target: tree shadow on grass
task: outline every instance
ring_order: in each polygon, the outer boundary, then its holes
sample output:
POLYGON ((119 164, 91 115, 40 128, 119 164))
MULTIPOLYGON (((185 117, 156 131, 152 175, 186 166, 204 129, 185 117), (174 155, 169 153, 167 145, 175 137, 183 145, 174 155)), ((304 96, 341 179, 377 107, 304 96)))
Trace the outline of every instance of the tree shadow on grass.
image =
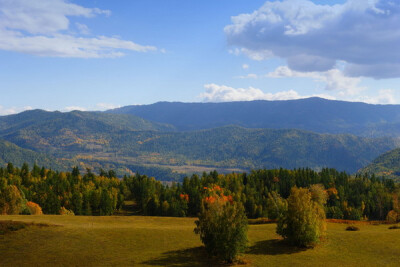
POLYGON ((161 266, 172 266, 176 267, 179 266, 183 267, 196 266, 220 266, 220 264, 208 256, 204 247, 196 247, 187 249, 171 251, 165 252, 161 257, 157 258, 147 261, 141 263, 141 264, 161 266))
POLYGON ((300 248, 292 245, 287 242, 287 241, 279 239, 272 239, 270 240, 265 240, 257 242, 254 246, 252 246, 248 249, 246 253, 248 254, 261 255, 273 255, 292 254, 301 252, 307 250, 307 248, 300 248))

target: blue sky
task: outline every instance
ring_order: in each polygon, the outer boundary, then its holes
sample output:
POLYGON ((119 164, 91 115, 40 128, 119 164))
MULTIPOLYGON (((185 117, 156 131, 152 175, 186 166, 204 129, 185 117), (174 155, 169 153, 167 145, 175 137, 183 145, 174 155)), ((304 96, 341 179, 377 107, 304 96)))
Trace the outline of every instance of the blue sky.
POLYGON ((0 115, 9 114, 32 108, 67 111, 72 109, 99 110, 134 104, 147 104, 159 101, 212 102, 264 99, 270 100, 293 99, 313 96, 352 101, 360 101, 377 104, 400 104, 400 62, 400 2, 388 0, 309 1, 305 0, 267 1, 251 0, 208 0, 198 1, 168 0, 114 1, 88 0, 84 1, 48 0, 35 1, 25 0, 0 0, 0 115))

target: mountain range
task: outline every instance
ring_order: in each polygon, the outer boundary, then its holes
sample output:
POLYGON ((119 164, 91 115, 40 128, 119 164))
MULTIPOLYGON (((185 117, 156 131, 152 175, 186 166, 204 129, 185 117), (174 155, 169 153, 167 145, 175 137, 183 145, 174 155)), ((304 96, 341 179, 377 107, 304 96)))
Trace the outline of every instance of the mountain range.
POLYGON ((253 101, 217 103, 196 103, 160 102, 149 105, 133 105, 107 111, 108 113, 121 114, 132 114, 151 121, 173 125, 178 131, 188 131, 214 128, 227 125, 236 125, 249 128, 292 129, 298 129, 322 133, 340 134, 345 133, 368 137, 374 137, 389 136, 396 137, 400 136, 400 105, 377 105, 355 102, 336 101, 313 97, 304 99, 279 101, 269 101, 263 100, 253 101))
POLYGON ((309 167, 315 169, 331 167, 352 173, 366 166, 381 154, 398 147, 400 132, 400 105, 375 105, 312 98, 287 101, 261 101, 218 103, 176 103, 162 102, 149 105, 129 106, 104 112, 91 112, 75 111, 63 113, 38 110, 26 111, 16 115, 0 116, 0 146, 0 163, 11 161, 18 163, 25 162, 66 170, 76 165, 83 169, 115 169, 118 174, 139 172, 154 176, 162 180, 178 180, 186 173, 208 171, 216 169, 221 172, 246 171, 256 168, 296 168, 309 167))

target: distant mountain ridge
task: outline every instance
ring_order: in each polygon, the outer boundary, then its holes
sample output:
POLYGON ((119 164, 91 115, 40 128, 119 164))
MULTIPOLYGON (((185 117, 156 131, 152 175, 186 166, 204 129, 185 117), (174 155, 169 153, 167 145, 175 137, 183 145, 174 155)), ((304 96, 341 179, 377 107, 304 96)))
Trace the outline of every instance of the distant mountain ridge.
POLYGON ((400 136, 400 105, 375 105, 357 102, 349 102, 323 99, 314 97, 304 99, 280 101, 269 101, 259 100, 255 101, 212 103, 159 102, 151 105, 134 105, 106 111, 107 113, 130 114, 138 116, 148 120, 172 125, 181 131, 188 131, 214 128, 229 125, 236 125, 249 128, 294 129, 299 129, 322 133, 329 133, 333 134, 346 133, 367 137, 400 136))
MULTIPOLYGON (((0 116, 0 138, 16 145, 10 149, 0 147, 0 153, 13 154, 13 149, 17 151, 23 149, 39 155, 17 152, 19 162, 28 161, 40 155, 49 157, 44 162, 53 160, 65 169, 77 164, 82 169, 115 169, 119 174, 140 172, 155 176, 163 180, 181 179, 182 173, 200 172, 217 169, 223 172, 242 171, 259 168, 298 168, 309 167, 315 169, 330 167, 352 173, 365 166, 382 153, 399 147, 399 138, 390 136, 373 138, 346 134, 333 134, 301 129, 306 128, 324 129, 338 132, 342 131, 366 129, 365 124, 376 131, 379 119, 382 127, 391 119, 394 126, 398 122, 395 110, 387 115, 381 108, 399 108, 395 106, 373 106, 357 103, 367 110, 366 114, 373 113, 370 108, 379 108, 373 117, 361 119, 357 127, 350 124, 363 114, 359 109, 352 118, 348 111, 330 115, 327 110, 319 106, 333 105, 339 111, 339 103, 313 98, 291 102, 284 101, 266 102, 262 101, 213 104, 192 103, 157 103, 153 105, 163 107, 155 110, 152 105, 144 106, 144 111, 163 119, 156 122, 129 114, 120 114, 121 109, 110 112, 49 112, 41 110, 26 111, 16 115, 0 116), (256 128, 256 126, 268 122, 269 128, 256 128), (344 118, 332 123, 337 116, 344 118), (297 125, 299 129, 286 129, 297 125), (286 109, 279 114, 283 104, 286 109), (298 110, 304 106, 303 114, 298 110), (205 129, 192 130, 201 126, 205 129), (171 119, 173 124, 165 123, 171 119), (210 117, 210 123, 205 119, 210 117), (245 127, 240 124, 251 125, 245 127), (268 109, 274 112, 268 113, 268 109)), ((349 109, 354 103, 338 102, 349 109)), ((392 130, 391 135, 396 136, 396 132, 392 130)))

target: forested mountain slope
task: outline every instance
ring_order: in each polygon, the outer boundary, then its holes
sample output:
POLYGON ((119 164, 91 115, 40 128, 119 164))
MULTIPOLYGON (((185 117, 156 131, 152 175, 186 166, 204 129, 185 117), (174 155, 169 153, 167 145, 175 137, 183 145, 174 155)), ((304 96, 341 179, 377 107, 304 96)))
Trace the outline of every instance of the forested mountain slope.
MULTIPOLYGON (((65 113, 34 110, 14 115, 0 117, 0 138, 13 143, 22 148, 50 155, 58 160, 63 166, 79 165, 81 169, 90 168, 95 170, 115 168, 120 173, 130 173, 138 171, 165 176, 171 179, 180 178, 167 169, 186 173, 206 171, 217 169, 222 172, 237 170, 245 171, 254 168, 296 168, 309 167, 315 169, 331 167, 352 173, 365 166, 377 156, 398 146, 398 139, 389 137, 369 138, 346 134, 321 134, 308 131, 291 129, 250 129, 233 125, 204 130, 188 131, 176 131, 174 127, 166 124, 151 122, 129 114, 114 114, 76 111, 65 113)), ((30 157, 20 153, 19 160, 14 162, 33 162, 30 157)))
POLYGON ((49 168, 56 169, 61 171, 63 170, 67 170, 72 166, 66 161, 62 163, 55 158, 51 156, 45 154, 32 151, 33 150, 24 149, 14 144, 0 139, 0 165, 3 166, 9 162, 16 164, 17 166, 21 166, 25 162, 32 166, 36 163, 39 166, 43 166, 49 168))
POLYGON ((392 150, 381 155, 374 160, 367 166, 361 169, 359 172, 362 173, 376 174, 377 176, 381 176, 389 178, 400 181, 400 148, 392 150))
POLYGON ((298 129, 322 133, 346 133, 369 137, 390 136, 400 136, 400 105, 374 105, 363 103, 336 101, 318 98, 309 98, 296 100, 278 101, 256 101, 213 103, 196 103, 160 102, 149 105, 139 105, 129 106, 107 111, 108 113, 131 114, 150 120, 173 125, 180 130, 193 130, 206 129, 229 125, 236 125, 248 128, 298 129))
POLYGON ((5 116, 0 116, 0 134, 3 135, 14 133, 20 130, 35 129, 43 127, 49 132, 55 132, 60 129, 65 128, 75 129, 74 130, 83 134, 89 134, 123 130, 143 130, 166 131, 174 130, 173 126, 155 122, 151 122, 136 116, 127 114, 110 114, 99 112, 91 112, 75 111, 63 113, 58 111, 52 112, 41 110, 30 110, 18 114, 5 116))

